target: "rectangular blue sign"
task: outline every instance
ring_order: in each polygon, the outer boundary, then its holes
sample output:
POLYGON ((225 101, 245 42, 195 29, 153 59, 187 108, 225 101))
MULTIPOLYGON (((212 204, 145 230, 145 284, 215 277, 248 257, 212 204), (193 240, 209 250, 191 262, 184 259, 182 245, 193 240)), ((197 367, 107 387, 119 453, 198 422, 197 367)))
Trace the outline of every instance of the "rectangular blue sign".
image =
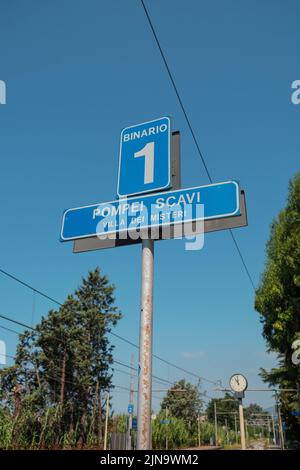
POLYGON ((119 197, 129 196, 162 190, 170 187, 171 181, 170 148, 171 127, 169 117, 164 117, 126 128, 122 130, 120 140, 119 167, 117 193, 119 197))
POLYGON ((134 409, 134 405, 133 404, 129 404, 128 407, 128 413, 131 414, 132 414, 134 409))
POLYGON ((239 200, 240 191, 239 184, 235 181, 230 181, 192 188, 121 199, 115 201, 90 205, 66 210, 63 215, 61 234, 61 241, 67 241, 97 236, 99 237, 122 232, 127 232, 131 230, 144 229, 200 220, 205 220, 236 216, 240 215, 239 200), (204 208, 204 213, 199 208, 204 208))

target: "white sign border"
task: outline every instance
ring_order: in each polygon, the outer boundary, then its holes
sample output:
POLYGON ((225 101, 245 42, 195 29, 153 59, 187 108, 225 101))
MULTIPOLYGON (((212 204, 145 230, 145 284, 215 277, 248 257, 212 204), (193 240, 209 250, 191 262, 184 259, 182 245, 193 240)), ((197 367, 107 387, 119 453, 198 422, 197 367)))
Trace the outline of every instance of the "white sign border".
MULTIPOLYGON (((204 220, 215 219, 233 216, 239 212, 240 208, 240 199, 239 194, 240 190, 239 183, 233 180, 229 180, 224 182, 211 184, 189 188, 174 190, 176 191, 168 191, 164 193, 159 192, 140 196, 132 198, 126 198, 126 202, 127 201, 134 198, 134 200, 146 197, 152 197, 158 195, 166 196, 169 193, 174 193, 199 189, 211 186, 218 186, 231 183, 236 186, 236 196, 237 206, 235 211, 231 213, 223 214, 216 216, 202 217, 183 220, 178 221, 173 223, 174 225, 183 223, 188 222, 195 222, 202 219, 204 220)), ((106 204, 120 203, 124 202, 123 199, 117 199, 117 200, 87 205, 74 208, 67 209, 63 214, 61 233, 61 241, 71 241, 98 236, 130 231, 130 228, 127 228, 110 232, 105 232, 95 233, 74 237, 64 237, 63 232, 66 214, 69 212, 87 208, 92 207, 98 207, 99 205, 106 204)), ((148 225, 144 227, 139 227, 133 229, 137 230, 145 230, 157 227, 161 227, 170 224, 170 222, 165 222, 153 225, 148 225)))
POLYGON ((118 169, 117 192, 117 196, 120 198, 131 197, 135 195, 146 194, 153 192, 162 190, 170 187, 171 181, 171 120, 169 116, 163 116, 158 118, 138 124, 126 127, 122 129, 121 133, 119 149, 119 162, 118 169), (120 194, 119 190, 121 165, 122 149, 123 133, 129 129, 144 125, 153 123, 163 119, 168 119, 168 183, 164 186, 159 188, 151 189, 140 192, 133 193, 127 194, 120 194))

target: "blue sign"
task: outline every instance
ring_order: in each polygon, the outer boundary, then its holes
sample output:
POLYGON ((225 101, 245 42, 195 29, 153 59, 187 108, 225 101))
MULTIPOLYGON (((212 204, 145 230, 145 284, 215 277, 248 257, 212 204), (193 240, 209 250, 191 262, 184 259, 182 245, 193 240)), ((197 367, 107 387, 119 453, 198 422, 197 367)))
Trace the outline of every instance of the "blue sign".
POLYGON ((132 429, 135 429, 136 431, 137 427, 137 418, 132 418, 132 429))
POLYGON ((164 420, 160 420, 160 424, 170 424, 171 420, 169 419, 162 419, 164 420))
POLYGON ((234 181, 226 182, 186 189, 128 198, 110 202, 69 209, 64 212, 63 217, 61 235, 61 241, 67 241, 97 236, 104 239, 107 235, 125 232, 147 228, 168 226, 172 224, 182 224, 186 222, 230 217, 240 215, 239 198, 240 189, 238 183, 234 181))
POLYGON ((171 133, 170 118, 164 117, 158 119, 122 129, 120 141, 119 167, 117 193, 119 197, 139 194, 162 190, 170 187, 171 183, 170 142, 171 133))
POLYGON ((292 411, 292 413, 291 413, 293 416, 300 417, 300 411, 292 411))
POLYGON ((131 414, 133 413, 134 408, 133 404, 129 404, 128 407, 128 413, 131 414))

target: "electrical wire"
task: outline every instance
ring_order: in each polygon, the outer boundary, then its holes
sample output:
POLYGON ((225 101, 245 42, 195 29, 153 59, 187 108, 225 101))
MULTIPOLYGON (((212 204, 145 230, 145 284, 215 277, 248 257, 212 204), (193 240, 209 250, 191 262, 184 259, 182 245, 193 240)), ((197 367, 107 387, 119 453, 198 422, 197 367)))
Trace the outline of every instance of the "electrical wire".
MULTIPOLYGON (((25 282, 14 275, 1 268, 0 269, 0 273, 10 278, 16 282, 35 292, 60 306, 63 306, 63 304, 57 300, 45 293, 37 289, 29 283, 25 282)), ((170 366, 184 372, 188 375, 196 377, 199 379, 206 381, 211 384, 218 385, 218 381, 212 381, 204 377, 189 371, 175 364, 170 362, 155 354, 152 354, 153 357, 170 366)), ((111 331, 107 333, 115 337, 132 346, 139 350, 139 346, 131 341, 111 331)), ((14 323, 24 327, 33 331, 35 331, 35 328, 21 322, 14 320, 9 317, 2 315, 0 317, 8 321, 13 321, 14 323)))
MULTIPOLYGON (((178 89, 164 52, 160 43, 159 39, 148 11, 144 2, 144 0, 140 0, 143 9, 149 24, 151 30, 163 61, 165 66, 170 80, 174 90, 183 113, 191 134, 199 155, 210 183, 214 183, 210 173, 205 159, 201 150, 189 117, 178 89)), ((236 239, 230 228, 229 231, 235 245, 243 266, 251 284, 255 292, 256 289, 254 281, 247 266, 244 258, 239 247, 236 239)))
MULTIPOLYGON (((51 374, 42 372, 44 373, 42 375, 52 380, 57 381, 61 383, 61 377, 51 375, 51 374)), ((130 391, 130 389, 126 387, 118 385, 112 384, 113 389, 114 388, 117 388, 123 390, 130 391)), ((7 354, 0 353, 0 356, 6 357, 11 359, 16 360, 16 357, 11 355, 7 354)), ((65 378, 65 382, 74 385, 78 385, 73 381, 69 380, 65 378)))
MULTIPOLYGON (((156 383, 163 384, 173 385, 176 383, 152 374, 152 377, 156 383)), ((137 371, 137 368, 131 366, 115 359, 114 358, 113 363, 120 365, 129 369, 133 369, 133 370, 137 371)), ((4 326, 0 325, 0 328, 2 328, 18 335, 22 333, 15 330, 8 328, 4 326)), ((9 319, 11 318, 3 315, 0 315, 0 317, 4 319, 9 321, 13 321, 13 319, 9 319)), ((21 324, 28 328, 31 328, 32 330, 36 330, 35 329, 25 324, 21 324)), ((126 372, 119 369, 113 369, 116 370, 125 374, 127 373, 126 372)), ((127 375, 131 376, 128 372, 127 375)), ((20 321, 16 323, 20 324, 20 321)))

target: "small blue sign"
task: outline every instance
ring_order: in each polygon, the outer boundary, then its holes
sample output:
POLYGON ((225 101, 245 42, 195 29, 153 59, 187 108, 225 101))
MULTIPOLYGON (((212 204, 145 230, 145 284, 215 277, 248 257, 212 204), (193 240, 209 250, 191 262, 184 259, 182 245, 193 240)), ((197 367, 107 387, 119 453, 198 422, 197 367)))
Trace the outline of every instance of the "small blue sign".
POLYGON ((137 418, 132 418, 132 429, 136 430, 137 428, 137 418))
POLYGON ((132 414, 134 409, 134 405, 133 404, 129 404, 128 407, 128 413, 131 414, 132 414))
POLYGON ((120 140, 119 168, 117 192, 119 197, 129 196, 156 191, 159 191, 170 187, 171 181, 170 146, 171 129, 169 117, 164 117, 126 128, 122 130, 120 140))
POLYGON ((291 413, 293 416, 300 417, 300 411, 292 411, 292 413, 291 413))
POLYGON ((234 181, 226 182, 186 189, 117 200, 110 202, 69 209, 64 212, 63 217, 61 235, 61 241, 67 241, 97 236, 105 238, 107 235, 125 232, 132 230, 146 229, 154 227, 161 227, 169 225, 201 220, 215 219, 236 216, 240 215, 239 201, 240 197, 240 191, 238 183, 234 181), (204 207, 204 213, 200 209, 204 207))
POLYGON ((171 420, 169 419, 162 419, 164 420, 160 420, 160 424, 170 424, 171 420))

